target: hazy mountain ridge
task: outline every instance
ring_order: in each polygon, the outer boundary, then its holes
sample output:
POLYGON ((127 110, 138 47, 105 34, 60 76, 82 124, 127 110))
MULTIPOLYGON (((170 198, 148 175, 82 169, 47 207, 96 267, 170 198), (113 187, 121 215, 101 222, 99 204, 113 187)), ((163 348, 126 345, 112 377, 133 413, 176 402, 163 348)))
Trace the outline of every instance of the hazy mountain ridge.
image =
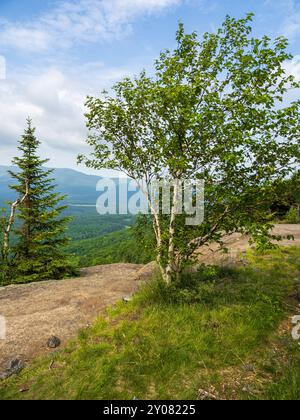
MULTIPOLYGON (((97 182, 102 178, 100 176, 88 175, 72 169, 62 169, 54 169, 53 176, 54 182, 56 185, 56 191, 67 196, 66 201, 69 204, 78 204, 95 205, 96 201, 99 196, 99 192, 96 191, 97 182)), ((10 166, 0 166, 0 203, 2 204, 8 200, 14 200, 16 196, 15 192, 8 187, 15 182, 14 181, 7 171, 10 170, 16 170, 16 167, 10 166)))
MULTIPOLYGON (((56 191, 63 195, 67 196, 65 202, 69 207, 65 212, 66 216, 71 216, 71 221, 68 227, 68 236, 73 240, 80 240, 98 237, 121 230, 132 225, 134 218, 130 215, 99 215, 96 210, 96 204, 97 200, 101 194, 96 188, 98 181, 102 179, 100 176, 88 175, 72 169, 54 169, 53 175, 54 183, 56 186, 56 191)), ((0 166, 0 208, 5 206, 6 201, 14 201, 16 198, 16 193, 8 187, 14 183, 14 181, 8 172, 9 169, 15 171, 18 169, 12 166, 0 166)))

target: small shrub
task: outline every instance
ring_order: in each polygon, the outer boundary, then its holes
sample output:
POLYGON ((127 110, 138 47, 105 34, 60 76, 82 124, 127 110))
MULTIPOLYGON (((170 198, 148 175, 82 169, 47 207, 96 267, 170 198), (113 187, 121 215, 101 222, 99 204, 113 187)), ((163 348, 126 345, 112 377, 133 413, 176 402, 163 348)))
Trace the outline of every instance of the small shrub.
POLYGON ((202 265, 195 273, 184 273, 179 281, 175 282, 168 286, 158 275, 156 280, 147 285, 144 291, 143 299, 154 304, 166 305, 189 304, 198 304, 213 305, 218 296, 217 287, 221 282, 228 278, 233 279, 237 278, 238 274, 237 270, 233 268, 224 266, 222 267, 202 265))
POLYGON ((289 210, 289 211, 286 216, 286 222, 290 224, 296 224, 300 223, 300 219, 299 217, 297 208, 293 207, 289 210))

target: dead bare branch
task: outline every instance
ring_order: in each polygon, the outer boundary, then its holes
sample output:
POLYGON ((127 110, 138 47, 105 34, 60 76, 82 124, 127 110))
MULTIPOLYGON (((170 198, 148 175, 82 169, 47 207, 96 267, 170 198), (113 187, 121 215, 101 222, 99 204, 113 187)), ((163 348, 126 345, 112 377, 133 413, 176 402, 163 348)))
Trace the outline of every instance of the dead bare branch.
POLYGON ((15 214, 18 207, 23 204, 23 203, 27 198, 29 194, 29 184, 27 180, 25 182, 25 193, 23 197, 18 199, 13 203, 12 202, 10 216, 8 220, 7 226, 4 226, 3 233, 3 243, 2 254, 4 259, 6 259, 9 251, 10 237, 11 230, 13 226, 15 218, 15 214))

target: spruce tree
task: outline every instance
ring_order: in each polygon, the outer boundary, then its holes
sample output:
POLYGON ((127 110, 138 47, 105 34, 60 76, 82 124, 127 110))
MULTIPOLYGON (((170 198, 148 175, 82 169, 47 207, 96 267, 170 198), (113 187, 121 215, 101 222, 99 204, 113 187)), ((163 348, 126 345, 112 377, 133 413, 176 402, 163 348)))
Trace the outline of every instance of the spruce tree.
POLYGON ((54 181, 51 177, 53 170, 44 168, 49 159, 40 159, 38 152, 40 142, 35 135, 35 131, 29 118, 27 124, 27 129, 22 137, 18 148, 22 155, 13 159, 13 163, 18 169, 9 173, 18 183, 10 186, 20 197, 24 196, 27 186, 29 193, 18 210, 19 226, 14 230, 17 238, 14 248, 17 282, 25 282, 49 279, 59 279, 72 273, 72 268, 68 262, 68 258, 63 249, 68 242, 65 233, 69 218, 63 217, 62 212, 67 208, 62 203, 65 197, 55 192, 54 181))

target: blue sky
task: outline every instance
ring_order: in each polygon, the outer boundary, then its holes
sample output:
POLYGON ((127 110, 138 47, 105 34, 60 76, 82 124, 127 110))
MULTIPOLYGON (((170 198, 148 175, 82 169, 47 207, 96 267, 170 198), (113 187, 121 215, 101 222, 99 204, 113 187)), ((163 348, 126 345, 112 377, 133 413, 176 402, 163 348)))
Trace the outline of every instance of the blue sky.
POLYGON ((154 60, 162 49, 174 47, 174 35, 179 21, 183 21, 187 31, 197 30, 200 35, 206 31, 214 31, 228 14, 234 17, 242 17, 248 12, 255 12, 254 35, 285 36, 290 39, 290 50, 296 58, 286 66, 288 71, 300 78, 300 0, 253 0, 247 1, 225 0, 42 0, 0 0, 0 55, 6 59, 6 79, 0 80, 0 164, 9 164, 11 159, 16 153, 16 142, 23 131, 26 116, 31 115, 37 128, 37 133, 43 142, 42 155, 50 158, 51 166, 76 168, 76 154, 86 151, 85 144, 84 100, 87 94, 97 95, 104 88, 108 88, 117 80, 126 75, 132 75, 144 68, 150 71, 154 60))

